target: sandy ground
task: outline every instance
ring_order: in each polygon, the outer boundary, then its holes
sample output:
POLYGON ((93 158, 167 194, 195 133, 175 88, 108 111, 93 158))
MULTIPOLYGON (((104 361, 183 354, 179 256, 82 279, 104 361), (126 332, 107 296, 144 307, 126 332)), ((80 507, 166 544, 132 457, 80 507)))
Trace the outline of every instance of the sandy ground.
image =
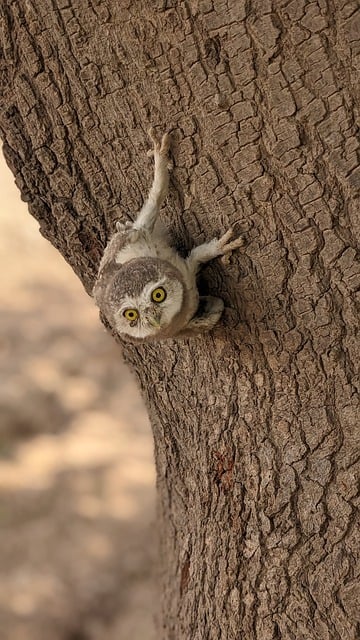
POLYGON ((0 161, 0 252, 3 274, 0 291, 0 637, 4 640, 151 640, 155 637, 153 619, 156 597, 154 578, 154 474, 151 433, 143 405, 133 380, 121 361, 119 349, 101 327, 95 307, 66 263, 40 235, 20 198, 12 178, 1 156, 0 161))

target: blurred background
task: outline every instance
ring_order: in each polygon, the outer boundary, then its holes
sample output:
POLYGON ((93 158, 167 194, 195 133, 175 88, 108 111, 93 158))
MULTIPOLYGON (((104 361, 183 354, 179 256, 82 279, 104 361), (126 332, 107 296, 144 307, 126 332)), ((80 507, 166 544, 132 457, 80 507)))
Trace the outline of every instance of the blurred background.
POLYGON ((28 213, 1 154, 0 161, 0 253, 3 273, 0 294, 0 639, 8 640, 153 640, 155 636, 153 619, 156 608, 154 510, 154 469, 151 431, 141 398, 129 371, 121 361, 120 349, 103 329, 96 308, 65 261, 39 233, 37 223, 28 213))

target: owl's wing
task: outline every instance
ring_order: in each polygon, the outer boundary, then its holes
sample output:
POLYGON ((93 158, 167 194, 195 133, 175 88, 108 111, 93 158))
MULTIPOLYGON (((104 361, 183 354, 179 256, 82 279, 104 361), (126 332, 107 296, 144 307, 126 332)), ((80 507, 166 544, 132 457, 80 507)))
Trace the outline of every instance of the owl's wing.
POLYGON ((119 270, 119 265, 114 261, 119 251, 124 248, 128 241, 128 234, 123 232, 118 232, 113 235, 106 247, 102 258, 99 267, 97 278, 94 285, 92 293, 98 306, 100 306, 110 277, 114 274, 114 272, 119 270))

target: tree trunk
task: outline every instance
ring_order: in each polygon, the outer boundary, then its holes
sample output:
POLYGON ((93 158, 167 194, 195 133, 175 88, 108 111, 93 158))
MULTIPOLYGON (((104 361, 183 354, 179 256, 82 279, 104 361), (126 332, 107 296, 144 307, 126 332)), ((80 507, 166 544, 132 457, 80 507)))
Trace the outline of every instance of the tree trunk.
POLYGON ((360 18, 358 3, 338 0, 171 1, 121 0, 8 0, 4 9, 1 126, 5 154, 20 189, 43 233, 61 252, 90 292, 103 249, 118 218, 133 219, 152 180, 152 167, 145 155, 150 143, 145 132, 152 123, 161 132, 172 128, 174 164, 171 192, 162 216, 181 251, 224 232, 233 223, 248 243, 224 265, 218 260, 204 270, 201 285, 205 292, 223 297, 227 306, 222 323, 214 332, 197 338, 122 348, 137 375, 151 414, 155 442, 162 572, 162 612, 159 636, 167 640, 253 640, 288 639, 355 640, 360 632, 359 531, 357 520, 359 461, 356 328, 358 324, 355 307, 359 273, 356 263, 360 177, 356 120, 359 108, 360 18))

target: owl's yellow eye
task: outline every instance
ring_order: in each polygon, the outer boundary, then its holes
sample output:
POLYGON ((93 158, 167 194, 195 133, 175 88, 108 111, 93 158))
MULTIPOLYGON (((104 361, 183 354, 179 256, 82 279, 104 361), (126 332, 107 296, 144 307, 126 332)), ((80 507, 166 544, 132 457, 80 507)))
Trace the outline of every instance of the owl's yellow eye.
POLYGON ((164 301, 167 295, 165 290, 163 287, 159 287, 155 289, 152 292, 151 296, 153 301, 157 303, 160 303, 164 301))
POLYGON ((135 309, 126 309, 123 313, 124 317, 130 322, 132 322, 138 319, 139 314, 137 310, 135 309))

